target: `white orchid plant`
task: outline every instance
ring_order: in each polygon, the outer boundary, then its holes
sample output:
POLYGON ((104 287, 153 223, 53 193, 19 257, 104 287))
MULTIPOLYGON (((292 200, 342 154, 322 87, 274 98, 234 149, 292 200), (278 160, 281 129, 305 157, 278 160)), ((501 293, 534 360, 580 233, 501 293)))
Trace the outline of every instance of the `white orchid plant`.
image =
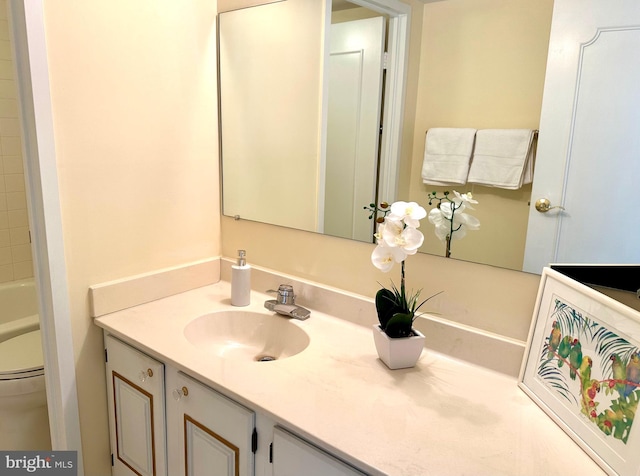
POLYGON ((416 253, 424 241, 424 235, 417 229, 420 225, 420 220, 427 216, 426 210, 415 202, 408 202, 399 201, 390 205, 383 201, 378 208, 374 203, 364 208, 370 211, 370 219, 379 213, 377 218, 378 228, 374 236, 377 244, 371 256, 374 266, 384 272, 389 272, 393 267, 395 263, 401 263, 401 280, 399 289, 392 283, 392 289, 382 288, 376 294, 375 302, 381 329, 390 337, 407 337, 413 335, 412 324, 416 317, 416 313, 423 304, 429 300, 432 296, 418 304, 420 291, 407 296, 405 284, 405 261, 407 257, 416 253))
POLYGON ((451 241, 455 239, 462 239, 466 234, 467 230, 478 230, 481 224, 477 218, 464 212, 467 209, 473 209, 472 204, 477 204, 478 200, 474 200, 471 193, 460 194, 457 190, 453 192, 456 197, 452 198, 450 193, 446 190, 441 197, 434 191, 429 194, 429 206, 437 201, 437 206, 430 211, 428 218, 431 223, 435 225, 435 234, 440 240, 445 241, 445 257, 451 257, 451 241))

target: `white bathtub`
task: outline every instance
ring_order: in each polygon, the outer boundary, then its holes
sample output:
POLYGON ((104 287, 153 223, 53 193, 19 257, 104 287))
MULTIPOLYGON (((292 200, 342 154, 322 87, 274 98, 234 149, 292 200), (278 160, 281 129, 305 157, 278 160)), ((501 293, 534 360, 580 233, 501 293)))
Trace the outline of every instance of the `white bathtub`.
POLYGON ((33 279, 25 279, 27 280, 14 281, 0 284, 0 342, 19 335, 35 330, 39 328, 39 320, 35 287, 33 279))

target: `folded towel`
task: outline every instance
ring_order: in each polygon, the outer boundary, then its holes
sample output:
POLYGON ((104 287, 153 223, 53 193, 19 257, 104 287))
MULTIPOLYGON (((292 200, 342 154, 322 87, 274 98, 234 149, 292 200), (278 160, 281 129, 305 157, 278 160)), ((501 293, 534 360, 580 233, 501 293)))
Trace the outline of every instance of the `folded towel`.
POLYGON ((424 160, 421 174, 424 184, 441 185, 466 184, 476 129, 466 128, 430 128, 426 134, 424 160))
POLYGON ((531 183, 533 176, 533 167, 535 150, 534 143, 535 134, 533 130, 527 129, 487 129, 476 132, 476 142, 468 178, 468 182, 481 185, 515 190, 521 188, 525 184, 531 183))

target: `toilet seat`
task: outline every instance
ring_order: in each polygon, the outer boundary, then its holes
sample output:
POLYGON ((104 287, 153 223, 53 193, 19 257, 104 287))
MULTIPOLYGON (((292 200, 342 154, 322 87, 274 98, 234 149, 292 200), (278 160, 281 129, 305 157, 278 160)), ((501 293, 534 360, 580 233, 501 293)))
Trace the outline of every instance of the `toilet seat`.
POLYGON ((42 349, 40 331, 37 330, 0 342, 0 428, 0 449, 5 450, 47 450, 51 448, 51 442, 42 349))
POLYGON ((36 330, 12 338, 0 343, 0 380, 12 380, 40 376, 44 374, 42 346, 40 330, 36 330))

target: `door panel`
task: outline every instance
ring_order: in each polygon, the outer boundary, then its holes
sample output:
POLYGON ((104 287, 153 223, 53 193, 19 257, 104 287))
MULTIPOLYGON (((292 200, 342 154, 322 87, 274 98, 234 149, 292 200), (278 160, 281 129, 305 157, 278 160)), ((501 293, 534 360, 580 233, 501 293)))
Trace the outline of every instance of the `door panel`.
POLYGON ((153 423, 154 405, 153 395, 133 383, 116 372, 113 372, 114 399, 116 438, 116 457, 133 471, 138 474, 150 475, 155 473, 154 469, 155 449, 153 434, 154 427, 153 423))
POLYGON ((170 475, 202 476, 206 475, 237 476, 250 476, 254 474, 254 454, 252 450, 252 436, 255 425, 255 416, 253 412, 184 374, 170 368, 167 372, 167 414, 170 475))
POLYGON ((105 344, 107 355, 107 370, 108 402, 111 446, 113 454, 112 475, 138 475, 147 476, 166 475, 164 400, 164 365, 157 361, 110 336, 105 336, 105 344))
POLYGON ((640 262, 640 249, 628 237, 640 235, 640 220, 636 219, 634 197, 640 172, 640 137, 637 126, 640 122, 640 70, 640 4, 634 0, 622 0, 613 4, 599 0, 564 0, 555 2, 541 118, 537 161, 532 192, 532 203, 541 198, 548 198, 554 206, 563 206, 542 214, 531 205, 524 265, 524 270, 539 273, 547 263, 625 263, 640 262))
POLYGON ((184 437, 186 461, 185 471, 187 475, 205 474, 209 473, 219 475, 236 476, 239 471, 239 448, 226 440, 209 428, 187 415, 184 415, 184 437))
POLYGON ((331 25, 331 49, 328 78, 329 86, 328 102, 324 218, 323 232, 331 235, 372 242, 373 222, 362 218, 362 207, 375 201, 381 102, 385 25, 383 16, 368 19, 339 23, 331 25))

